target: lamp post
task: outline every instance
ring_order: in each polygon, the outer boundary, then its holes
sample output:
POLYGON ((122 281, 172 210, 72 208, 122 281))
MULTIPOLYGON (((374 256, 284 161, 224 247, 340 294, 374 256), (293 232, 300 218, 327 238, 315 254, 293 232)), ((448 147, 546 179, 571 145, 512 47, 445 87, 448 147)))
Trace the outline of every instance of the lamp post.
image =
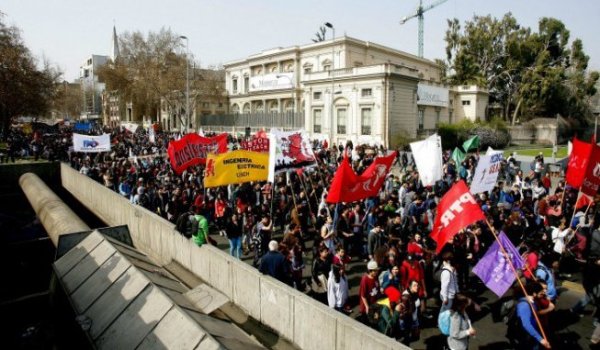
MULTIPOLYGON (((189 100, 189 41, 188 37, 184 36, 180 36, 180 39, 182 39, 186 40, 186 103, 185 114, 186 112, 185 121, 185 132, 187 133, 188 130, 190 125, 189 100)), ((183 133, 183 129, 182 127, 182 131, 183 133)))
POLYGON ((330 121, 329 130, 330 144, 333 145, 333 131, 334 121, 333 123, 334 115, 333 117, 334 111, 334 105, 333 107, 334 99, 334 84, 333 73, 335 61, 335 50, 334 46, 335 34, 335 28, 330 22, 326 22, 324 25, 332 30, 332 63, 330 71, 331 85, 331 90, 330 94, 331 98, 330 103, 331 103, 330 108, 330 118, 329 123, 330 121))

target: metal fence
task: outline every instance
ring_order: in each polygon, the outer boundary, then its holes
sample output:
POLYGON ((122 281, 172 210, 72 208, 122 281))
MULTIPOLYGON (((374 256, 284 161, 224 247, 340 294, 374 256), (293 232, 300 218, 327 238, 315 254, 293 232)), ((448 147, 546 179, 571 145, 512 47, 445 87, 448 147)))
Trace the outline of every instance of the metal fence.
POLYGON ((200 123, 199 127, 216 131, 242 131, 249 126, 252 130, 265 129, 269 129, 275 127, 285 130, 293 130, 305 127, 304 112, 296 112, 270 113, 267 112, 263 113, 235 114, 213 115, 200 116, 200 123))

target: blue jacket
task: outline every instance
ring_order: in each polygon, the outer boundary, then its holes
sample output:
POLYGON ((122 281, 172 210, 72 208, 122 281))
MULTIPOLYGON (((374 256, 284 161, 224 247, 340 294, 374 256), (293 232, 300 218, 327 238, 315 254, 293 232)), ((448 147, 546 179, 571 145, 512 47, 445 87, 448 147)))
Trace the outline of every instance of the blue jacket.
POLYGON ((554 301, 557 297, 557 291, 555 285, 554 276, 551 270, 548 269, 542 262, 538 262, 538 266, 535 271, 535 275, 537 279, 544 282, 547 286, 547 294, 550 300, 554 301))
MULTIPOLYGON (((538 329, 531 307, 525 297, 521 297, 518 301, 516 308, 517 317, 518 317, 525 331, 539 342, 543 339, 538 329)), ((533 305, 534 309, 537 311, 536 305, 533 305)))
POLYGON ((269 251, 262 257, 259 269, 261 273, 269 275, 280 281, 284 283, 289 284, 290 276, 290 265, 289 263, 283 254, 277 251, 269 251))

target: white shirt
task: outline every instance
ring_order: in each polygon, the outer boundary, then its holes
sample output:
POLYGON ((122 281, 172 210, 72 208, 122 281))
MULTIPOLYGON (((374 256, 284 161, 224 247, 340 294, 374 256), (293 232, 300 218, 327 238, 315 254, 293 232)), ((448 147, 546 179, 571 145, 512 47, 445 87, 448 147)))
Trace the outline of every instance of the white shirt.
POLYGON ((554 243, 554 247, 553 250, 558 253, 562 254, 565 248, 565 239, 569 234, 571 230, 568 228, 561 231, 560 229, 556 227, 552 227, 552 239, 554 243))
POLYGON ((329 277, 327 281, 327 287, 328 305, 332 308, 336 307, 340 308, 344 306, 348 298, 348 284, 347 280, 345 276, 340 276, 340 282, 336 284, 335 278, 332 271, 329 272, 329 277))

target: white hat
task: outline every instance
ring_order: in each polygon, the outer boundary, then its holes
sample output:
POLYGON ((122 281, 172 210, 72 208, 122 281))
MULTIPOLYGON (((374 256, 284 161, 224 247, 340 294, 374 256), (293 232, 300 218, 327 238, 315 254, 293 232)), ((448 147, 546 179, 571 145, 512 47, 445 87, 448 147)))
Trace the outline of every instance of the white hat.
POLYGON ((374 270, 378 270, 379 268, 377 262, 376 262, 372 260, 370 261, 369 261, 367 265, 367 269, 370 271, 374 270))

